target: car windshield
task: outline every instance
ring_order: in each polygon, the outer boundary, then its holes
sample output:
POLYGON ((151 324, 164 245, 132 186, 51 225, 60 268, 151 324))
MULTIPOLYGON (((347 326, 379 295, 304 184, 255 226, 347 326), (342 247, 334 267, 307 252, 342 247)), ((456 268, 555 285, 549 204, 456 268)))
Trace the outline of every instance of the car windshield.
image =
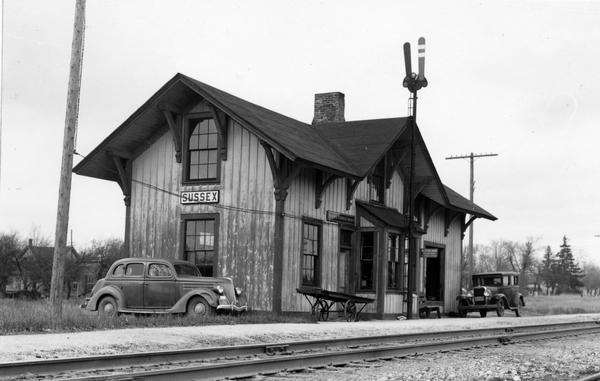
POLYGON ((174 264, 174 267, 176 272, 178 276, 183 277, 198 277, 202 276, 202 275, 198 269, 198 268, 190 264, 183 264, 179 263, 181 264, 174 264))
POLYGON ((500 275, 495 275, 491 276, 486 276, 474 277, 474 281, 473 282, 474 286, 501 286, 502 284, 502 276, 500 275))

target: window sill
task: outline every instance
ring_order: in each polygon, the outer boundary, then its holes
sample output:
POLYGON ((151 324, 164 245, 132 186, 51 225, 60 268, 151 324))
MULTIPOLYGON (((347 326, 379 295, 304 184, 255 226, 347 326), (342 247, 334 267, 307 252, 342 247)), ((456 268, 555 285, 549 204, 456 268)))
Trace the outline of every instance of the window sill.
POLYGON ((220 184, 220 180, 218 179, 208 179, 206 180, 186 180, 181 183, 184 186, 203 185, 211 185, 220 184))

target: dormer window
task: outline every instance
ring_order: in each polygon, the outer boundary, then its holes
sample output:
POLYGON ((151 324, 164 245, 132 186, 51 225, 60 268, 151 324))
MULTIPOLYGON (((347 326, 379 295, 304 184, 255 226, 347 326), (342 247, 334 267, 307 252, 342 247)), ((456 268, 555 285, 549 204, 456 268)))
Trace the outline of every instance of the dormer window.
POLYGON ((195 183, 218 182, 220 173, 219 141, 216 124, 213 117, 202 117, 188 118, 186 122, 185 141, 184 182, 189 183, 195 183))

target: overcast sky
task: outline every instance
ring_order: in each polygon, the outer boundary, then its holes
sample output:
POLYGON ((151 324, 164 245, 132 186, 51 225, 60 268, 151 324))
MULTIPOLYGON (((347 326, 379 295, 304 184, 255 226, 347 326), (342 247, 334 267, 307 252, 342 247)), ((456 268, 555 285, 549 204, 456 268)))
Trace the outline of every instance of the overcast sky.
MULTIPOLYGON (((494 152, 500 155, 475 161, 475 202, 500 218, 496 221, 476 220, 475 242, 484 244, 497 239, 524 241, 528 237, 536 237, 538 247, 549 245, 556 251, 564 234, 569 238, 575 254, 582 260, 600 262, 600 206, 600 2, 582 1, 173 1, 88 0, 77 151, 85 156, 178 71, 250 101, 308 123, 312 120, 314 92, 340 91, 346 94, 346 120, 372 119, 407 115, 408 91, 401 86, 404 75, 402 44, 411 41, 416 61, 416 41, 421 35, 427 38, 426 76, 430 85, 419 93, 418 123, 442 181, 465 196, 469 196, 469 166, 467 160, 444 160, 449 155, 494 152)), ((3 18, 1 167, 0 178, 0 232, 17 232, 26 239, 37 226, 42 235, 54 239, 54 232, 75 0, 47 1, 4 0, 3 18)), ((85 247, 92 240, 123 236, 125 211, 122 193, 116 183, 73 175, 70 228, 77 248, 85 247)))

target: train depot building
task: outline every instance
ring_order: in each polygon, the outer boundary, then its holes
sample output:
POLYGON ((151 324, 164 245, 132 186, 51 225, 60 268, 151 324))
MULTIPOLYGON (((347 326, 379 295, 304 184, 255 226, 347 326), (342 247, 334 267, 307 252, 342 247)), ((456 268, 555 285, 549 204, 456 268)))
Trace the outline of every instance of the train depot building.
POLYGON ((495 220, 494 216, 444 185, 439 177, 417 126, 414 130, 414 256, 409 258, 408 209, 411 136, 410 118, 404 117, 346 122, 344 116, 344 95, 340 93, 315 94, 315 117, 310 125, 254 104, 181 74, 177 74, 160 89, 73 169, 76 174, 117 182, 126 198, 125 242, 131 256, 180 258, 195 263, 206 276, 228 276, 247 293, 249 309, 282 312, 308 312, 311 306, 295 289, 307 286, 348 293, 375 299, 363 312, 380 319, 407 313, 409 295, 418 294, 439 305, 444 313, 456 310, 456 297, 460 292, 461 253, 465 230, 475 218, 495 220), (413 284, 409 286, 409 263, 414 269, 413 284))

